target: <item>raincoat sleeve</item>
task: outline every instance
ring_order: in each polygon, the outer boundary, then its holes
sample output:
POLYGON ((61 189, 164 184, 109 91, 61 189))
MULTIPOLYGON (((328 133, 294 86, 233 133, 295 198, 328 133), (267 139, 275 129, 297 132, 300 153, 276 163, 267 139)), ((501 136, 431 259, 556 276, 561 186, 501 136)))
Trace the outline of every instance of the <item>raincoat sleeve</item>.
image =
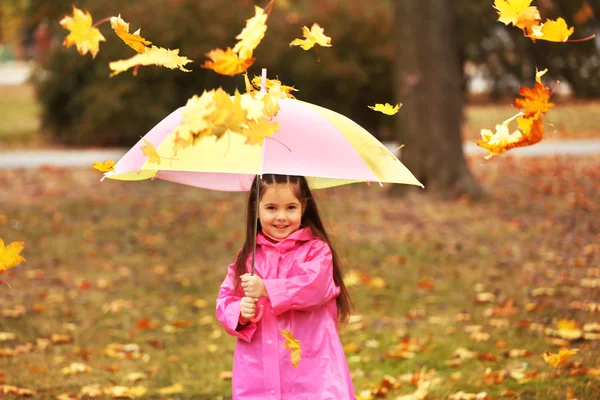
POLYGON ((245 341, 250 342, 257 328, 256 323, 250 323, 247 325, 239 325, 240 311, 240 306, 242 295, 241 287, 235 294, 235 263, 229 265, 227 275, 220 288, 218 298, 216 304, 216 317, 225 329, 227 333, 245 341))
POLYGON ((299 272, 291 277, 280 279, 264 279, 264 284, 270 300, 275 316, 290 310, 301 310, 308 311, 318 307, 337 297, 340 290, 335 284, 333 278, 333 269, 332 254, 328 244, 320 240, 315 242, 308 254, 305 262, 293 261, 292 269, 299 272))

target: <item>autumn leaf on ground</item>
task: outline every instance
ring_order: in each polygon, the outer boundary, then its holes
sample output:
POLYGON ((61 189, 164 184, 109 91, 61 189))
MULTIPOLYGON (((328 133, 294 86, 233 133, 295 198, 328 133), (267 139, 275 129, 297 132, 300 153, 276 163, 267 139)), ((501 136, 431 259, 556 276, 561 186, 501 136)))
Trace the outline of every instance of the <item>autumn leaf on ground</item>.
POLYGON ((185 72, 192 72, 184 67, 185 65, 193 61, 184 56, 179 56, 179 49, 167 49, 153 46, 150 48, 146 48, 145 52, 136 55, 128 59, 115 61, 109 63, 109 68, 113 71, 110 76, 114 76, 129 69, 138 65, 156 65, 165 67, 171 69, 179 69, 185 72))
POLYGON ((89 51, 94 59, 99 51, 99 45, 100 41, 107 41, 97 28, 92 26, 92 15, 88 12, 84 12, 73 5, 73 16, 66 16, 60 21, 60 25, 64 28, 70 31, 70 33, 64 40, 63 45, 67 48, 75 44, 80 55, 85 55, 89 51))
POLYGON ((141 386, 128 387, 122 386, 115 386, 111 387, 103 388, 103 393, 108 396, 115 399, 133 399, 142 397, 146 394, 147 390, 145 387, 141 386))
POLYGON ((103 162, 94 162, 92 167, 101 172, 105 172, 114 171, 114 165, 116 164, 115 161, 110 160, 106 160, 103 162))
POLYGON ((161 395, 167 395, 183 393, 184 391, 184 387, 181 383, 177 383, 173 385, 168 387, 164 387, 157 390, 157 392, 161 395))
POLYGON ((24 243, 19 241, 10 243, 8 246, 5 246, 4 242, 0 237, 0 274, 4 271, 10 268, 16 267, 24 261, 27 260, 19 254, 24 249, 24 243))
POLYGON ((532 27, 532 33, 528 36, 533 40, 543 40, 555 42, 566 42, 573 33, 574 29, 573 27, 569 28, 566 22, 563 18, 558 18, 556 21, 552 20, 546 20, 543 24, 532 27))
POLYGON ((294 367, 297 367, 301 358, 301 345, 299 341, 295 338, 292 332, 285 330, 280 330, 280 334, 281 333, 285 339, 284 344, 287 349, 290 350, 290 354, 291 362, 294 367))
POLYGON ((202 66, 202 68, 211 69, 220 74, 230 76, 236 75, 246 71, 254 62, 256 58, 242 58, 231 49, 228 47, 226 51, 220 49, 216 49, 206 53, 206 57, 210 58, 210 60, 206 60, 202 66))
POLYGON ((542 355, 545 362, 550 365, 556 368, 566 361, 569 358, 579 352, 579 349, 560 349, 558 354, 553 354, 547 351, 542 355))
POLYGON ((146 140, 147 139, 142 138, 146 145, 140 147, 144 155, 149 156, 148 161, 151 162, 159 164, 161 163, 161 159, 157 152, 157 151, 153 144, 146 140))
POLYGON ((266 23, 268 16, 261 7, 255 6, 255 16, 247 20, 246 26, 238 36, 235 37, 240 41, 233 47, 233 52, 237 53, 242 59, 251 59, 253 51, 260 43, 264 36, 267 29, 266 23))
POLYGON ((84 364, 80 363, 72 363, 67 367, 62 368, 62 373, 66 375, 78 375, 83 373, 87 373, 92 371, 92 368, 84 364))
POLYGON ((110 19, 111 27, 115 32, 126 44, 139 53, 144 53, 147 47, 153 43, 140 36, 140 29, 133 33, 134 34, 129 33, 129 23, 127 23, 120 16, 116 17, 111 17, 110 19))
POLYGON ((380 103, 376 103, 375 106, 368 106, 369 108, 387 115, 393 115, 397 113, 402 105, 401 103, 395 105, 397 106, 392 106, 391 104, 387 103, 385 103, 385 105, 380 103))
POLYGON ((302 27, 302 33, 305 39, 295 38, 290 44, 290 46, 300 46, 304 50, 308 50, 317 44, 323 47, 331 47, 331 38, 324 35, 324 29, 320 27, 317 23, 314 23, 310 30, 305 26, 302 27))

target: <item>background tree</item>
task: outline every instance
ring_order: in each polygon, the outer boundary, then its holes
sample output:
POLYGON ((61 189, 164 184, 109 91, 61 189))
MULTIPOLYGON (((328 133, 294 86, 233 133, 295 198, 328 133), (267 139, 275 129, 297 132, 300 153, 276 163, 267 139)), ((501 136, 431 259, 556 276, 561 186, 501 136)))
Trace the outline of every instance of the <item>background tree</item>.
MULTIPOLYGON (((461 133, 461 124, 464 98, 462 87, 462 75, 452 2, 435 0, 395 0, 395 10, 397 33, 397 60, 395 69, 396 87, 399 97, 403 102, 401 117, 401 141, 406 147, 402 155, 402 161, 424 185, 427 189, 446 194, 480 196, 483 192, 467 167, 462 148, 461 133)), ((395 190, 407 190, 398 185, 395 190)))

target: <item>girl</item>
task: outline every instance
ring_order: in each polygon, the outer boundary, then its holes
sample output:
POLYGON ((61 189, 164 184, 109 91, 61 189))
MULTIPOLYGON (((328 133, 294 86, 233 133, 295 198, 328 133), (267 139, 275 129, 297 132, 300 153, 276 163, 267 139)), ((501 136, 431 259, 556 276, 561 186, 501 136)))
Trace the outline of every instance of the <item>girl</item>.
POLYGON ((351 311, 351 303, 342 279, 340 262, 331 245, 320 218, 317 207, 304 176, 262 175, 259 191, 259 233, 253 238, 256 190, 256 180, 252 185, 248 200, 246 240, 234 263, 229 266, 227 275, 220 289, 216 308, 217 318, 229 334, 238 338, 234 356, 232 391, 234 400, 263 400, 267 399, 298 400, 344 400, 355 399, 354 389, 341 343, 337 331, 337 322, 346 320, 351 311), (292 365, 289 351, 279 330, 289 330, 301 344, 301 358, 297 367, 292 365), (257 242, 254 276, 249 275, 253 239, 257 242), (265 308, 261 320, 253 322, 258 303, 265 308))

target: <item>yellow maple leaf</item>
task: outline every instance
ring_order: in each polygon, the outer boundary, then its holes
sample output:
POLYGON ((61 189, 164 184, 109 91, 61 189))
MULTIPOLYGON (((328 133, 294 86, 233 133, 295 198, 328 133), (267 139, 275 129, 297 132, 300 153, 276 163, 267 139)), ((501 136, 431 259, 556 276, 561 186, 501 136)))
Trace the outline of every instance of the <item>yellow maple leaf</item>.
POLYGON ((219 138, 229 130, 231 131, 240 133, 242 129, 242 125, 246 120, 247 114, 247 110, 242 107, 241 96, 237 90, 232 100, 231 96, 221 88, 215 92, 214 103, 216 110, 216 117, 214 121, 214 126, 211 133, 219 138))
POLYGON ((254 62, 256 58, 240 58, 229 46, 226 51, 219 49, 215 49, 205 54, 211 60, 206 60, 202 66, 202 68, 211 69, 220 74, 230 76, 236 75, 246 71, 254 62))
POLYGON ((24 243, 19 241, 10 243, 8 246, 5 246, 4 241, 0 238, 0 273, 10 268, 16 267, 24 261, 27 260, 19 254, 24 249, 24 243))
POLYGON ((94 162, 93 164, 93 168, 94 168, 101 172, 105 172, 114 171, 114 165, 116 164, 115 161, 110 160, 106 160, 103 162, 94 162))
POLYGON ((161 163, 161 159, 157 152, 157 151, 153 144, 146 140, 147 139, 142 138, 146 145, 140 147, 144 155, 148 156, 148 161, 154 163, 160 164, 161 163))
POLYGON ((131 58, 124 60, 120 60, 109 63, 109 67, 113 71, 110 76, 114 76, 129 69, 138 65, 142 65, 146 66, 151 65, 156 65, 165 67, 171 69, 179 69, 185 72, 190 72, 190 70, 184 68, 185 65, 193 61, 184 56, 179 56, 179 49, 167 49, 154 46, 146 48, 144 53, 137 54, 131 58))
POLYGON ((542 355, 545 362, 550 365, 556 368, 566 361, 569 358, 579 352, 579 349, 560 349, 558 354, 553 354, 547 351, 542 355))
POLYGON ((157 390, 158 394, 164 395, 179 394, 184 392, 184 387, 181 383, 177 383, 173 385, 168 387, 164 387, 157 390))
POLYGON ((481 134, 482 138, 474 143, 490 152, 484 157, 487 159, 496 156, 514 148, 532 145, 542 140, 543 136, 543 123, 541 118, 534 119, 522 117, 522 112, 505 121, 501 124, 496 125, 495 133, 488 129, 482 129, 481 134), (515 119, 518 121, 518 129, 512 132, 509 131, 508 124, 515 119))
POLYGON ((520 18, 524 13, 531 12, 531 10, 528 11, 529 8, 536 8, 534 7, 530 7, 532 0, 495 0, 493 7, 497 10, 499 15, 498 20, 506 25, 512 24, 516 26, 520 18))
POLYGON ((250 121, 247 128, 242 130, 242 135, 246 136, 247 140, 246 143, 253 145, 262 145, 265 138, 270 136, 279 130, 279 126, 278 122, 271 123, 268 119, 264 118, 260 118, 255 121, 250 121))
POLYGON ((111 27, 115 32, 126 44, 139 53, 143 53, 146 51, 146 47, 153 43, 141 37, 139 28, 134 34, 129 33, 129 23, 127 23, 119 16, 117 17, 111 17, 110 19, 111 27))
POLYGON ((251 59, 253 51, 259 44, 263 38, 267 29, 266 22, 268 16, 261 7, 255 6, 255 16, 247 20, 246 26, 238 36, 235 37, 240 40, 233 48, 233 52, 238 54, 241 59, 251 59))
POLYGON ((286 348, 290 350, 291 363, 295 367, 297 367, 301 358, 301 345, 299 341, 295 338, 292 332, 285 330, 278 330, 284 336, 285 340, 284 344, 286 348))
MULTIPOLYGON (((277 79, 266 79, 266 91, 269 92, 273 89, 279 90, 281 93, 281 98, 295 98, 290 92, 299 90, 291 86, 284 85, 277 79)), ((262 85, 262 78, 259 76, 255 76, 251 82, 254 87, 258 90, 260 90, 262 85)), ((246 84, 247 88, 248 90, 248 84, 246 84)))
POLYGON ((305 39, 295 38, 290 44, 290 46, 300 46, 304 50, 308 50, 317 44, 324 47, 331 47, 331 38, 325 35, 324 34, 324 29, 320 27, 317 23, 314 23, 310 30, 305 26, 302 27, 302 32, 305 39))
POLYGON ((374 106, 367 106, 370 108, 374 110, 390 116, 396 114, 399 110, 402 105, 400 103, 395 106, 390 105, 392 104, 386 103, 385 104, 378 103, 374 106))
POLYGON ((573 27, 569 28, 566 22, 563 18, 558 18, 556 21, 552 20, 547 20, 539 26, 534 26, 532 29, 532 34, 528 36, 533 40, 543 40, 555 42, 566 42, 573 33, 574 29, 573 27))
POLYGON ((215 90, 204 91, 201 96, 195 95, 188 100, 182 112, 182 121, 180 125, 176 127, 173 132, 176 136, 176 143, 180 146, 192 144, 195 138, 198 138, 210 132, 210 128, 214 119, 213 115, 215 111, 214 98, 215 90))
POLYGON ((99 45, 100 41, 107 41, 97 28, 92 26, 92 15, 88 12, 84 12, 73 5, 73 16, 66 16, 60 21, 60 25, 64 28, 70 31, 69 35, 65 37, 63 44, 67 48, 75 44, 79 54, 84 55, 89 51, 94 59, 99 51, 99 45))

